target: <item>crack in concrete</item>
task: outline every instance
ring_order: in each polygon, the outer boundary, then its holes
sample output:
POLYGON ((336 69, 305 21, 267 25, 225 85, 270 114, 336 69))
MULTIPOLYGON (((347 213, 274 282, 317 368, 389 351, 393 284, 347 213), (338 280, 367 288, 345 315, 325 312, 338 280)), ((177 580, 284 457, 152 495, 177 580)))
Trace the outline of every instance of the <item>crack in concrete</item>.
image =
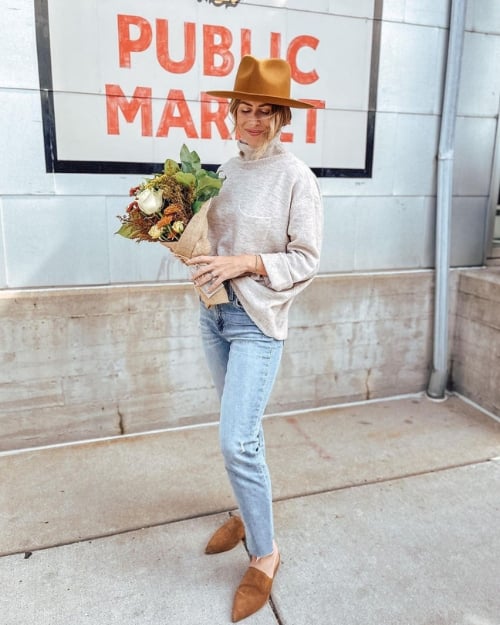
POLYGON ((120 410, 119 406, 117 406, 117 414, 119 419, 118 422, 118 427, 121 435, 123 435, 126 433, 124 424, 123 415, 120 410))
MULTIPOLYGON (((481 459, 439 467, 433 469, 399 475, 391 477, 355 482, 341 486, 291 495, 281 498, 274 498, 272 503, 275 503, 297 499, 355 488, 398 481, 410 478, 462 468, 490 462, 498 462, 500 457, 489 457, 481 459)), ((122 535, 134 532, 181 522, 213 516, 234 511, 234 507, 221 509, 203 513, 193 514, 148 524, 143 524, 116 531, 104 532, 99 534, 91 535, 78 539, 58 542, 31 550, 31 552, 48 550, 49 549, 122 535)), ((0 553, 0 557, 22 554, 26 553, 26 549, 8 551, 0 553)), ((278 624, 282 625, 277 614, 278 624)))
POLYGON ((365 386, 366 392, 365 399, 368 400, 370 399, 371 395, 369 384, 370 378, 372 371, 372 369, 368 367, 367 374, 365 381, 365 386))

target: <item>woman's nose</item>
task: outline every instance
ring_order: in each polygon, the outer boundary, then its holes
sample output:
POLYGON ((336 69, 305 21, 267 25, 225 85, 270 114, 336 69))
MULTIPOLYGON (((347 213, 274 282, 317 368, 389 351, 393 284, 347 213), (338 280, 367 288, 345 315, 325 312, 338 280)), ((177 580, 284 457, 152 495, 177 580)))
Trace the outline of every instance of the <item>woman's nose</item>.
POLYGON ((257 113, 253 114, 249 114, 247 120, 252 123, 257 123, 255 124, 261 125, 262 123, 262 118, 261 114, 257 113))

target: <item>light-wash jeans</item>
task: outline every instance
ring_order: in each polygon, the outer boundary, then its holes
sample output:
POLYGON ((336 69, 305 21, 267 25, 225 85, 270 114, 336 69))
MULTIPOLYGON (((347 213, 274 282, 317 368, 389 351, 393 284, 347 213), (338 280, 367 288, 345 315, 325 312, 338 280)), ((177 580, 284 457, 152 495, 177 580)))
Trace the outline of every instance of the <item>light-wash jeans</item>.
POLYGON ((248 316, 229 285, 226 283, 230 300, 228 304, 217 305, 207 309, 201 302, 200 323, 205 354, 220 400, 220 443, 227 471, 245 526, 247 546, 251 555, 261 557, 273 552, 273 523, 271 482, 265 458, 265 449, 262 419, 279 367, 284 342, 264 335, 248 316))

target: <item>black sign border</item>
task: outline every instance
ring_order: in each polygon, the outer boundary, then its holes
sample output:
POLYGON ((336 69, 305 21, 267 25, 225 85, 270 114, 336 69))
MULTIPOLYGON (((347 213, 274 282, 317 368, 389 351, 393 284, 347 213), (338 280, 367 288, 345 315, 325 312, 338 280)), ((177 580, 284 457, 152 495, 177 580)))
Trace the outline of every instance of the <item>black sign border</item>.
MULTIPOLYGON (((161 171, 163 164, 139 162, 60 160, 57 155, 57 146, 53 88, 48 5, 49 0, 35 0, 36 35, 41 104, 45 152, 46 173, 118 174, 149 174, 161 171)), ((377 92, 383 0, 375 0, 373 24, 368 111, 367 116, 365 160, 364 169, 336 168, 311 168, 316 176, 326 178, 371 178, 372 174, 377 100, 377 92)), ((203 164, 205 169, 216 171, 218 164, 203 164)))

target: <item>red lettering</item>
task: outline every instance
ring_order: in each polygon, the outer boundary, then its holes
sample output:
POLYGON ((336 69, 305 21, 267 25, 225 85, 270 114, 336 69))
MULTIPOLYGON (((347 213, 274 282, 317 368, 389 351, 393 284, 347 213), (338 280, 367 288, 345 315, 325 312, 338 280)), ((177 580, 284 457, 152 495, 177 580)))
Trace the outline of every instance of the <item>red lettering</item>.
POLYGON ((184 57, 182 61, 173 61, 170 56, 168 48, 169 35, 168 28, 169 28, 168 21, 164 19, 156 19, 156 26, 157 31, 156 36, 157 57, 160 64, 166 71, 177 74, 186 73, 192 68, 195 62, 195 55, 196 51, 195 44, 195 24, 190 22, 184 23, 184 57))
MULTIPOLYGON (((241 39, 241 56, 252 54, 252 45, 251 41, 252 31, 249 29, 241 29, 240 33, 241 39)), ((270 47, 270 58, 280 58, 281 54, 281 34, 279 33, 271 32, 270 47)))
POLYGON ((170 128, 175 127, 183 128, 187 138, 197 139, 198 137, 189 109, 182 90, 173 89, 169 91, 156 136, 161 137, 167 137, 169 132, 170 128), (176 111, 178 111, 178 115, 175 115, 176 111))
MULTIPOLYGON (((231 131, 226 122, 229 112, 229 103, 227 99, 209 96, 205 93, 200 93, 200 102, 201 120, 200 124, 201 136, 198 135, 189 107, 182 90, 172 89, 168 94, 156 134, 157 137, 167 137, 171 128, 183 128, 186 137, 193 139, 212 139, 214 126, 221 140, 231 140, 231 131)), ((105 84, 106 99, 107 131, 109 135, 120 135, 119 112, 123 115, 124 120, 128 123, 134 122, 140 111, 141 119, 141 136, 152 136, 152 90, 148 87, 136 87, 131 98, 127 98, 120 86, 113 84, 105 84)), ((302 99, 316 107, 306 110, 305 139, 306 143, 317 143, 317 109, 325 109, 326 103, 322 100, 302 99)), ((284 142, 289 143, 294 141, 294 133, 282 131, 280 139, 284 142)))
POLYGON ((212 139, 212 124, 214 124, 219 132, 220 138, 226 140, 231 138, 231 133, 225 121, 229 113, 229 102, 225 99, 217 98, 202 94, 201 97, 201 139, 212 139), (216 111, 212 110, 212 103, 217 103, 216 111))
POLYGON ((152 40, 152 30, 148 21, 140 16, 126 15, 117 14, 118 26, 119 67, 131 68, 131 52, 138 52, 146 50, 149 46, 152 40), (139 36, 135 39, 131 39, 130 30, 130 26, 136 26, 139 30, 139 36))
POLYGON ((322 100, 312 100, 308 99, 303 101, 305 101, 315 106, 315 108, 307 110, 306 115, 306 143, 316 143, 317 125, 317 113, 318 109, 325 109, 326 103, 322 100))
POLYGON ((118 110, 120 110, 128 123, 132 123, 140 110, 141 112, 141 132, 142 136, 152 136, 152 109, 151 98, 152 92, 151 88, 145 87, 136 87, 131 100, 127 99, 120 86, 111 84, 105 84, 106 102, 107 124, 107 131, 109 135, 120 135, 119 127, 118 110))
POLYGON ((205 76, 226 76, 231 72, 234 66, 234 57, 230 50, 233 39, 231 31, 224 27, 211 25, 203 25, 203 41, 204 61, 203 70, 205 76), (215 56, 221 57, 222 61, 219 65, 215 65, 215 56), (216 38, 219 38, 216 44, 216 38))
POLYGON ((270 53, 270 58, 280 58, 281 54, 281 33, 271 32, 270 53))
MULTIPOLYGON (((325 109, 326 103, 322 100, 300 99, 303 101, 314 105, 315 108, 306 110, 306 143, 316 143, 317 131, 317 109, 325 109)), ((293 142, 294 134, 290 132, 283 131, 280 136, 282 142, 290 143, 293 142)))
POLYGON ((308 47, 315 50, 319 44, 319 40, 317 38, 307 35, 302 35, 293 39, 288 47, 287 55, 287 59, 291 66, 292 70, 292 79, 301 84, 310 84, 318 80, 319 76, 315 70, 308 72, 301 72, 297 65, 297 57, 301 48, 308 47))
POLYGON ((251 29, 241 29, 241 57, 251 54, 251 29))

